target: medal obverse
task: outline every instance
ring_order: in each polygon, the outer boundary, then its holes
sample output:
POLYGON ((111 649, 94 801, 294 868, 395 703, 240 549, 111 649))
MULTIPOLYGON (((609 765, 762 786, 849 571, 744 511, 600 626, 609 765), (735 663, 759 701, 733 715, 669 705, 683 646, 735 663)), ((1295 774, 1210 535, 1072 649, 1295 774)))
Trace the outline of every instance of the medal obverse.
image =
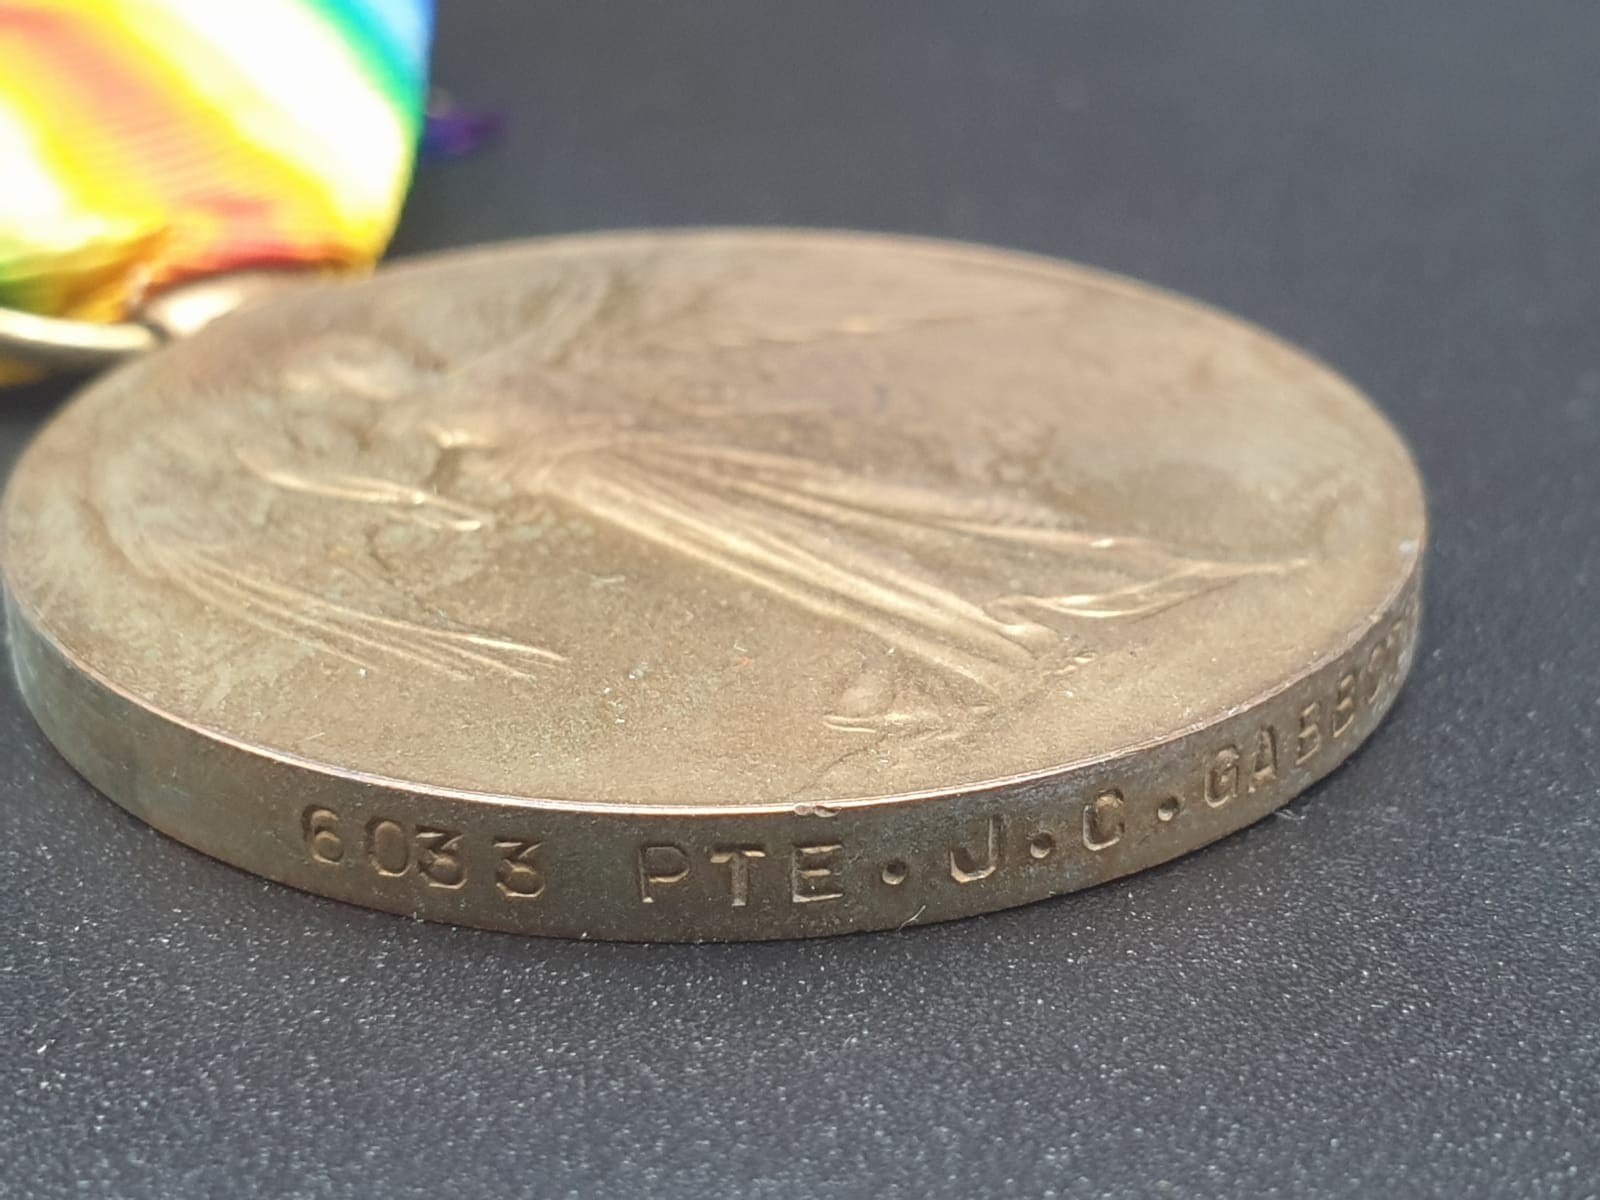
POLYGON ((1370 403, 1329 370, 1253 327, 1188 301, 1083 267, 975 247, 866 235, 710 230, 560 238, 441 257, 247 309, 94 383, 50 422, 15 470, 0 523, 13 653, 23 694, 47 735, 91 782, 145 821, 213 856, 304 889, 400 913, 518 932, 646 940, 778 938, 946 920, 1070 891, 1171 859, 1259 819, 1330 770, 1367 736, 1391 704, 1415 654, 1424 520, 1422 490, 1406 448, 1370 403))

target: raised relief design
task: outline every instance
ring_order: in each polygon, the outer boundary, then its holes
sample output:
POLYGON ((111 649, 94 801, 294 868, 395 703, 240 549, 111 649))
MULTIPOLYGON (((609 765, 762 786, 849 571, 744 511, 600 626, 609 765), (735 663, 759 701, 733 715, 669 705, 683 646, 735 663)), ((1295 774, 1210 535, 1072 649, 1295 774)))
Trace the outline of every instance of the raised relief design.
POLYGON ((531 312, 526 335, 452 366, 425 366, 382 338, 346 338, 304 351, 282 371, 291 424, 279 443, 228 446, 245 486, 328 506, 328 521, 362 526, 349 588, 265 576, 238 547, 163 535, 141 537, 137 557, 219 612, 373 670, 391 661, 450 677, 535 675, 581 658, 582 647, 517 638, 449 615, 393 583, 373 549, 391 523, 438 544, 505 537, 532 513, 557 513, 624 533, 691 570, 853 630, 883 647, 842 688, 824 723, 842 735, 937 735, 1079 670, 1093 658, 1084 639, 1097 625, 1149 616, 1245 577, 1292 570, 1299 559, 1231 560, 1120 530, 1087 527, 1071 511, 996 477, 988 484, 841 466, 824 454, 851 399, 796 398, 790 386, 743 398, 722 382, 781 376, 786 356, 830 345, 836 355, 863 355, 847 376, 872 374, 865 346, 930 324, 967 328, 1041 313, 909 312, 759 328, 696 325, 705 295, 651 288, 621 272, 589 272, 559 282, 531 312))

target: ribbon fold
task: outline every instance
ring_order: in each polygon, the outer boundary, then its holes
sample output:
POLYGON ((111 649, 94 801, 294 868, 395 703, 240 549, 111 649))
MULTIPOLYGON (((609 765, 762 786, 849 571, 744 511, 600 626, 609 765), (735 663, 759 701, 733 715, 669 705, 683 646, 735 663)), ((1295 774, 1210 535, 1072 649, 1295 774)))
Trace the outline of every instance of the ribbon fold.
POLYGON ((244 268, 360 269, 377 261, 392 234, 408 184, 421 131, 433 13, 430 0, 0 0, 0 307, 83 320, 121 320, 152 290, 200 276, 244 268))

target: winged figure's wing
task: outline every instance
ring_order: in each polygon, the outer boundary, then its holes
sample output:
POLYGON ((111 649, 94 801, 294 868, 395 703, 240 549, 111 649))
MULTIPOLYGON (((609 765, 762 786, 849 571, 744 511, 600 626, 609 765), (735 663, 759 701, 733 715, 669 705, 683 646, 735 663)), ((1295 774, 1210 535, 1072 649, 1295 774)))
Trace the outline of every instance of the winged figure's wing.
POLYGON ((422 668, 456 680, 487 672, 516 677, 531 675, 541 668, 566 661, 560 653, 508 638, 443 623, 432 624, 389 616, 331 600, 314 592, 235 565, 214 551, 173 539, 148 541, 144 549, 148 565, 209 608, 285 639, 314 647, 363 668, 374 669, 402 664, 422 668))

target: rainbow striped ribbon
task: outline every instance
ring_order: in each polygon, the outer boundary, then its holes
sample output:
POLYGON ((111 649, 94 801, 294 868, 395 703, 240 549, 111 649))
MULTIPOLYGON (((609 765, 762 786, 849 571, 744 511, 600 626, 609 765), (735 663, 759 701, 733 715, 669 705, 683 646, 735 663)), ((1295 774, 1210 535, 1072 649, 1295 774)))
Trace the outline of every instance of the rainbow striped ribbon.
POLYGON ((186 279, 239 268, 301 266, 358 269, 376 261, 392 233, 409 178, 422 122, 432 13, 430 0, 0 0, 0 305, 43 315, 102 321, 122 319, 148 291, 186 279))

